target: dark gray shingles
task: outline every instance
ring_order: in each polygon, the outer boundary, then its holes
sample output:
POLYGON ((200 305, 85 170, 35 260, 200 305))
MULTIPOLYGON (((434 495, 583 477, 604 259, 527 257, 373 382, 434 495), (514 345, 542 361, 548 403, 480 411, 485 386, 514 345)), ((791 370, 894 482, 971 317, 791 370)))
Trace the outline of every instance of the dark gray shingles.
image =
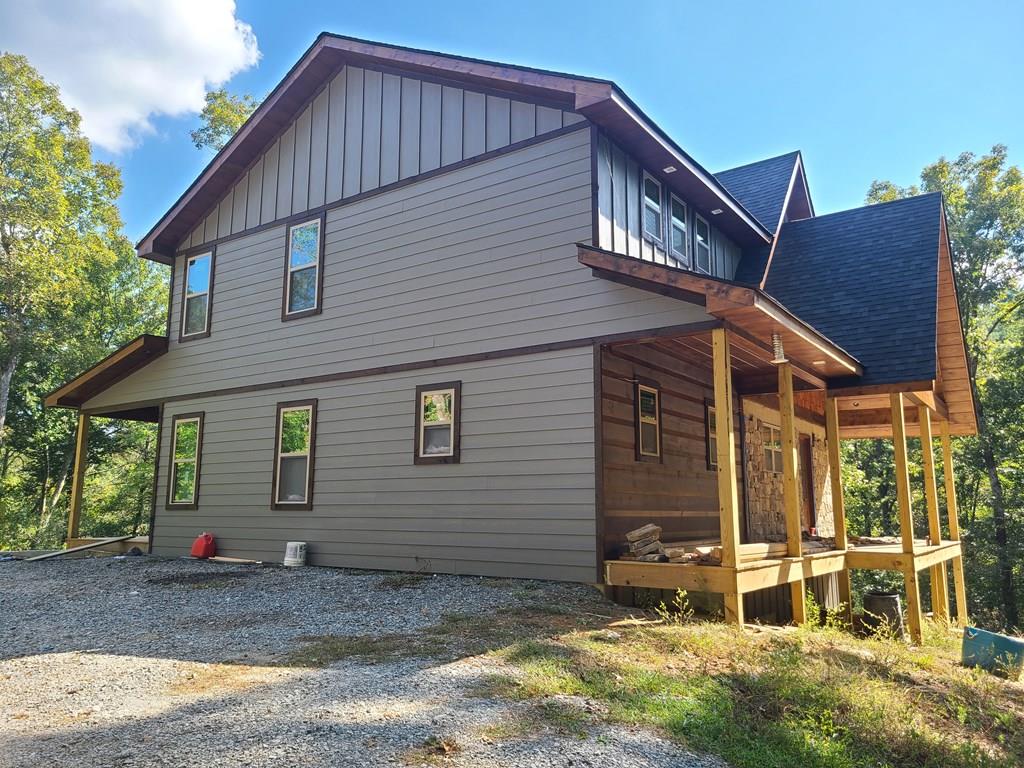
POLYGON ((789 185, 799 153, 795 151, 789 153, 720 172, 715 174, 716 179, 770 232, 774 233, 778 226, 789 185))
POLYGON ((865 366, 861 384, 878 384, 935 379, 936 370, 937 277, 941 208, 941 195, 934 193, 783 224, 765 285, 766 292, 859 360, 865 366))

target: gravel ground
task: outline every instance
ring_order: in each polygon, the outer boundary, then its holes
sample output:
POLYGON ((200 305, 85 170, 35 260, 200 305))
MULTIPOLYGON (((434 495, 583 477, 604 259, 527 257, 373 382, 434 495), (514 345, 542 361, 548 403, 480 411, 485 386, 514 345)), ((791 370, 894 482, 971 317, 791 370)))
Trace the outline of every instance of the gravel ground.
POLYGON ((47 561, 42 563, 0 562, 0 765, 11 768, 34 766, 361 766, 376 765, 684 767, 722 766, 715 758, 692 754, 649 732, 592 722, 580 736, 544 727, 510 729, 530 704, 483 697, 473 688, 488 676, 508 670, 494 657, 390 658, 373 663, 347 658, 320 668, 285 664, 310 636, 355 636, 414 635, 452 614, 487 617, 500 610, 563 605, 583 611, 606 608, 588 586, 434 575, 406 585, 383 573, 314 568, 294 569, 134 557, 47 561), (446 756, 439 744, 458 746, 446 756))

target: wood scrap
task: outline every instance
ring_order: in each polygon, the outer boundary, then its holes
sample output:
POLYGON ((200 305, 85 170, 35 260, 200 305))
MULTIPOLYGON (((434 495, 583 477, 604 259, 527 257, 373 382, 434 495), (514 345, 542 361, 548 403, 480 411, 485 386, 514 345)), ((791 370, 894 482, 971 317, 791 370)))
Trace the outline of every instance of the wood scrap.
POLYGON ((662 531, 662 527, 648 523, 641 527, 628 532, 625 535, 626 540, 631 543, 637 541, 653 538, 659 538, 662 531))
POLYGON ((652 539, 647 539, 635 542, 629 544, 629 550, 632 554, 641 555, 649 554, 653 552, 663 553, 663 545, 657 538, 652 539))
POLYGON ((23 562, 32 562, 45 560, 73 553, 94 549, 133 538, 133 534, 124 536, 116 537, 98 540, 91 543, 67 549, 47 553, 28 558, 23 562))

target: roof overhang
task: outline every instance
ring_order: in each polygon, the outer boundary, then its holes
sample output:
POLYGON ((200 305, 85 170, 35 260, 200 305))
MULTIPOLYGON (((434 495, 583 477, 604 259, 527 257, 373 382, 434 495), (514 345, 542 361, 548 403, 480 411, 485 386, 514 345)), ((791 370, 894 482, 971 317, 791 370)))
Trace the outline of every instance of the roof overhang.
POLYGON ((639 161, 655 171, 673 165, 672 185, 688 196, 697 206, 709 210, 722 209, 714 224, 741 245, 768 244, 772 235, 709 173, 673 142, 611 81, 490 62, 323 33, 169 210, 136 246, 139 256, 170 265, 179 244, 246 169, 335 72, 347 63, 420 74, 438 80, 479 86, 517 98, 526 98, 579 112, 629 148, 639 161))
MULTIPOLYGON (((64 407, 78 409, 90 399, 165 353, 168 348, 168 337, 144 334, 126 344, 72 380, 45 396, 43 404, 47 407, 64 407)), ((136 418, 142 420, 150 420, 139 415, 131 416, 123 416, 123 418, 136 418)))
POLYGON ((736 332, 759 344, 769 344, 773 333, 780 335, 787 356, 822 379, 857 376, 863 373, 862 366, 855 358, 759 289, 718 278, 644 261, 583 244, 577 244, 580 263, 591 268, 596 276, 704 305, 708 314, 723 320, 736 332))

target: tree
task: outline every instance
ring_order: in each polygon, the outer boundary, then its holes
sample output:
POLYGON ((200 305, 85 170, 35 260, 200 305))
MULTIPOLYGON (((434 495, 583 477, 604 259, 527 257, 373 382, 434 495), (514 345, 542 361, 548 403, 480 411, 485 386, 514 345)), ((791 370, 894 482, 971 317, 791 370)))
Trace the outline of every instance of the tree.
MULTIPOLYGON (((1024 176, 1017 166, 1008 166, 1006 146, 996 145, 986 156, 963 153, 955 160, 940 159, 922 170, 920 186, 900 187, 888 181, 874 181, 867 196, 867 203, 882 202, 924 192, 944 193, 962 321, 966 336, 969 368, 976 401, 979 430, 976 446, 967 445, 967 450, 976 455, 987 482, 1000 608, 1006 626, 1020 626, 1020 610, 1016 582, 1014 553, 1021 543, 1011 534, 1015 521, 1010 520, 1006 477, 1021 465, 1022 451, 1017 421, 1024 403, 1020 389, 1003 386, 1006 379, 1022 380, 1019 335, 1006 332, 1012 328, 1019 332, 1024 304, 1024 176), (1016 414, 1018 418, 1006 418, 1006 414, 1016 414)), ((1019 478, 1010 490, 1019 495, 1019 478)))
POLYGON ((222 88, 207 92, 205 99, 205 105, 200 115, 202 126, 189 134, 197 149, 209 147, 219 151, 246 121, 259 104, 259 100, 250 94, 236 96, 222 88))

